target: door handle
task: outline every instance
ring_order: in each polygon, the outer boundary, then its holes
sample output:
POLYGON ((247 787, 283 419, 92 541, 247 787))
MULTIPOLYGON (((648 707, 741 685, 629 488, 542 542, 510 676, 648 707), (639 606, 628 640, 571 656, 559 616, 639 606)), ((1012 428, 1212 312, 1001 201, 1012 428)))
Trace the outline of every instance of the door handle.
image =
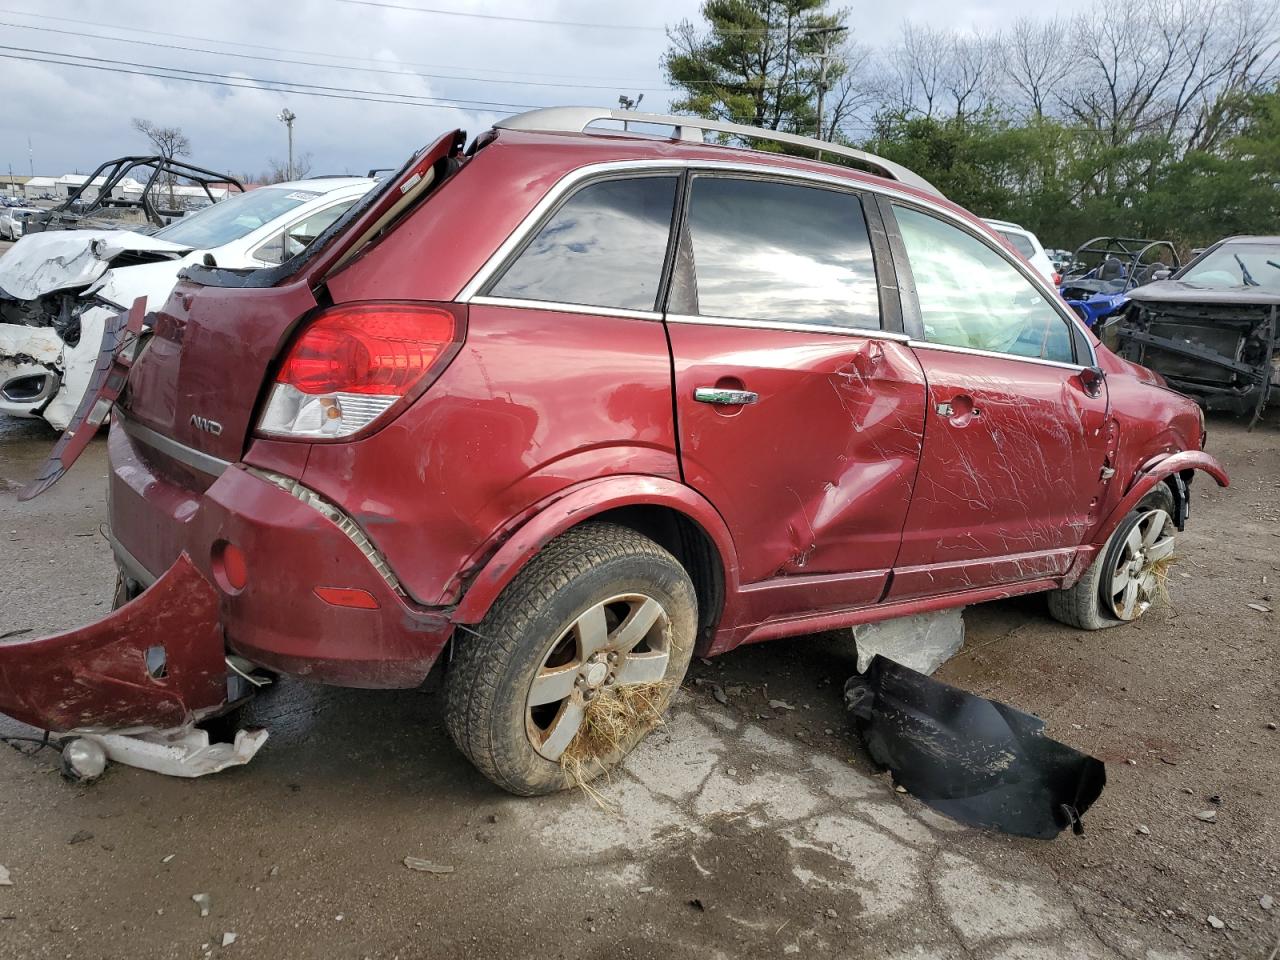
POLYGON ((946 418, 953 424, 959 426, 967 425, 971 420, 981 416, 981 410, 975 406, 972 397, 962 394, 948 401, 936 402, 934 411, 940 416, 946 418))
POLYGON ((699 402, 728 406, 738 406, 757 402, 759 395, 753 391, 712 387, 696 387, 694 393, 694 399, 699 402))

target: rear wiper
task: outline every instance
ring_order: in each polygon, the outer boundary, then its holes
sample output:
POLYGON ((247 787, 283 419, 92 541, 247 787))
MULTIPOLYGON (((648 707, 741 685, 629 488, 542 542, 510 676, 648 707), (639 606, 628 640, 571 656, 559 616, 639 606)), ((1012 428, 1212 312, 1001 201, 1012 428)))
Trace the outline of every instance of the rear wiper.
POLYGON ((1242 273, 1243 281, 1247 286, 1259 286, 1258 282, 1252 277, 1248 269, 1239 254, 1232 254, 1240 267, 1242 273))

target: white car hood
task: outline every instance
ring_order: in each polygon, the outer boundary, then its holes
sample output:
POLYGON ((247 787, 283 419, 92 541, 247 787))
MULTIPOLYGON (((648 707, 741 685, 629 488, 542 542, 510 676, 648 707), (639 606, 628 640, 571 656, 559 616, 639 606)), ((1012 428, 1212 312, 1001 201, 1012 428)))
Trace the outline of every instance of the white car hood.
POLYGON ((192 248, 130 231, 108 230, 54 231, 25 235, 0 259, 0 294, 19 300, 33 300, 56 291, 86 286, 100 278, 108 269, 112 260, 124 253, 151 253, 174 260, 189 252, 192 248))

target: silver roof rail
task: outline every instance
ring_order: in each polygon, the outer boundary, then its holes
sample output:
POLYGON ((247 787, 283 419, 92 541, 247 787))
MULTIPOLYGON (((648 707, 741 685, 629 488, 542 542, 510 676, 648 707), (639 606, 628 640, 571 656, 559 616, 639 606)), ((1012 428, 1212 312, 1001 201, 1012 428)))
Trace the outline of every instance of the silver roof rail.
POLYGON ((763 140, 804 147, 853 160, 873 173, 941 197, 941 192, 926 180, 907 168, 886 159, 849 147, 795 134, 737 124, 686 116, 654 114, 595 107, 554 107, 531 111, 497 121, 496 128, 537 132, 582 133, 593 123, 603 120, 610 120, 659 125, 673 127, 675 139, 698 143, 704 142, 704 133, 708 131, 750 139, 763 140))

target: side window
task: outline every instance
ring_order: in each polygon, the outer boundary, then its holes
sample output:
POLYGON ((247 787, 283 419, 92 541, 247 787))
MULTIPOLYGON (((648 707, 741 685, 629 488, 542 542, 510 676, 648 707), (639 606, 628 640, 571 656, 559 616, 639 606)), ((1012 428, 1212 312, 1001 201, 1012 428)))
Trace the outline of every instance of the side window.
POLYGON ((1069 363, 1074 361, 1070 327, 1045 296, 1010 263, 978 239, 940 219, 911 208, 894 205, 894 212, 915 282, 925 337, 929 342, 1069 363))
POLYGON ((265 262, 279 264, 291 258, 304 250, 327 228, 355 204, 357 198, 353 198, 322 210, 291 226, 258 247, 251 255, 255 258, 265 262))
POLYGON ((854 194, 815 187, 770 181, 701 176, 693 180, 688 218, 695 282, 682 307, 703 316, 876 329, 880 327, 879 294, 870 242, 860 200, 854 194))
POLYGON ((487 292, 492 296, 642 311, 655 309, 673 213, 678 178, 672 175, 598 181, 580 189, 564 203, 487 292))

